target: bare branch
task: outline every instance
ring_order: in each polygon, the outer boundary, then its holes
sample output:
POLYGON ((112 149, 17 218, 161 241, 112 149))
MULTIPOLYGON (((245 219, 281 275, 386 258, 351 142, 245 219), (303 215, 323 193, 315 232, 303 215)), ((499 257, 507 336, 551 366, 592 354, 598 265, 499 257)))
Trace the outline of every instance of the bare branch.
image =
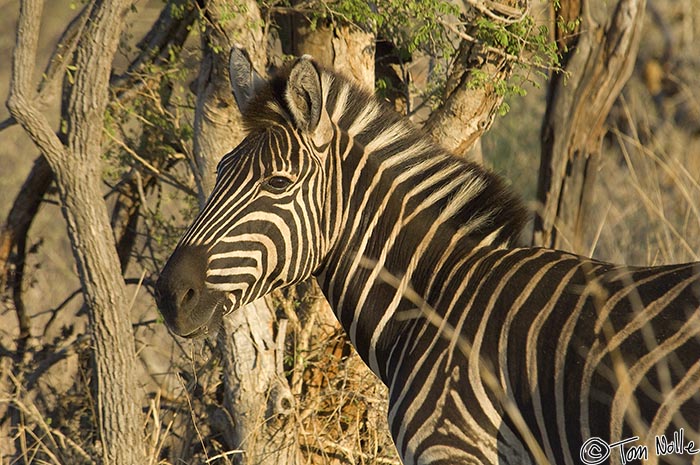
POLYGON ((65 149, 46 118, 36 106, 36 91, 30 88, 35 65, 41 13, 43 8, 43 0, 26 0, 21 2, 15 49, 13 55, 11 80, 7 106, 11 114, 30 136, 34 142, 45 155, 54 159, 65 159, 67 155, 65 149))
MULTIPOLYGON (((37 94, 34 99, 38 108, 42 109, 46 107, 48 101, 52 98, 56 88, 55 84, 58 79, 62 77, 69 63, 88 17, 86 6, 67 26, 55 47, 40 81, 37 90, 37 94)), ((14 125, 17 121, 14 116, 11 116, 0 123, 0 131, 14 125)), ((34 18, 38 21, 40 18, 34 18)))
POLYGON ((525 0, 525 8, 516 7, 490 0, 463 0, 463 5, 468 9, 467 5, 473 8, 483 15, 493 20, 506 25, 516 23, 522 20, 529 15, 530 9, 530 0, 525 0))

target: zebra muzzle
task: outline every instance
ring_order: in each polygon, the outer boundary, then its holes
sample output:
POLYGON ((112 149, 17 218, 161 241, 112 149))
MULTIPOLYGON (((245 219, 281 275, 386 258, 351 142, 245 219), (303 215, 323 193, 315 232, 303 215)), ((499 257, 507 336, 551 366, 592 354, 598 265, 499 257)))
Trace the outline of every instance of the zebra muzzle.
POLYGON ((223 292, 208 289, 205 283, 207 260, 206 247, 181 246, 173 254, 164 267, 156 284, 156 303, 167 325, 174 334, 184 337, 194 337, 214 332, 218 330, 224 310, 224 302, 228 303, 226 296, 223 292))

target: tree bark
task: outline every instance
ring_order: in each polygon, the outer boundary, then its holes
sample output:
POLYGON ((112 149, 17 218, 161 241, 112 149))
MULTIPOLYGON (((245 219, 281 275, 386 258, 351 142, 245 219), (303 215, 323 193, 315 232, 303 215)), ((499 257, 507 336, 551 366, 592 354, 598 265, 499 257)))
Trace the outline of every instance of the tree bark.
POLYGON ((260 299, 225 318, 220 337, 225 377, 224 386, 226 408, 232 418, 228 437, 235 449, 243 451, 236 462, 248 464, 291 464, 302 463, 293 416, 295 401, 284 374, 283 359, 285 352, 286 320, 276 325, 276 318, 267 299, 260 299))
POLYGON ((580 16, 581 21, 578 33, 563 32, 555 21, 556 38, 561 50, 568 49, 563 56, 565 74, 553 75, 548 88, 547 107, 541 132, 542 146, 537 198, 540 204, 536 214, 532 241, 534 245, 567 249, 579 253, 586 253, 585 246, 584 229, 603 137, 605 133, 604 123, 613 104, 632 72, 637 53, 646 0, 621 0, 614 2, 599 0, 562 0, 562 15, 567 22, 580 16))
POLYGON ((90 18, 80 39, 75 54, 75 80, 68 96, 67 147, 62 144, 44 117, 37 109, 31 85, 36 58, 37 41, 43 1, 35 0, 21 1, 18 29, 13 59, 12 77, 7 105, 12 115, 22 126, 42 152, 55 174, 62 208, 86 303, 92 332, 97 388, 96 392, 102 462, 106 464, 145 464, 145 451, 141 429, 143 424, 139 408, 137 383, 133 375, 136 362, 125 285, 122 278, 106 207, 100 187, 101 179, 100 159, 102 152, 102 131, 112 59, 116 51, 121 30, 130 2, 123 0, 107 2, 97 1, 90 6, 90 18))
POLYGON ((458 155, 465 156, 471 160, 481 164, 483 160, 479 151, 472 152, 479 139, 492 125, 503 97, 496 94, 491 84, 476 88, 470 88, 469 84, 473 72, 476 68, 497 80, 506 79, 511 75, 511 64, 507 58, 492 52, 485 51, 479 44, 462 39, 453 68, 448 78, 443 104, 431 114, 424 126, 426 131, 445 148, 458 155))
POLYGON ((311 55, 319 64, 344 74, 373 92, 375 75, 375 45, 376 35, 370 28, 362 29, 354 25, 338 23, 319 24, 312 28, 310 22, 302 14, 291 14, 289 32, 289 53, 296 56, 311 55))
MULTIPOLYGON (((58 88, 75 49, 78 40, 81 35, 88 17, 88 8, 83 8, 79 14, 69 23, 62 34, 42 75, 37 94, 35 98, 36 105, 39 109, 43 109, 52 98, 55 90, 58 88)), ((10 117, 0 123, 0 131, 11 126, 17 122, 11 115, 10 117)))
MULTIPOLYGON (((30 320, 25 311, 23 303, 23 267, 25 259, 25 248, 28 232, 39 210, 45 194, 54 180, 53 170, 41 153, 35 160, 31 170, 14 200, 10 211, 0 231, 0 288, 4 289, 6 284, 11 290, 20 330, 19 340, 22 344, 30 334, 30 320)), ((187 37, 187 29, 194 20, 194 8, 183 18, 174 18, 170 7, 165 7, 157 22, 137 47, 142 51, 131 64, 124 76, 111 79, 113 86, 132 89, 140 86, 134 80, 133 74, 143 71, 144 67, 167 55, 171 47, 180 48, 187 37)), ((42 110, 53 95, 53 91, 69 63, 88 18, 90 9, 86 7, 68 24, 55 48, 39 83, 34 100, 38 109, 42 110)), ((112 214, 112 226, 117 238, 117 250, 122 270, 126 268, 131 250, 135 242, 140 202, 135 194, 135 182, 131 179, 124 188, 128 193, 122 192, 125 202, 117 201, 112 214), (127 215, 119 214, 128 211, 127 215)), ((16 123, 15 118, 11 116, 0 124, 0 130, 16 123)), ((117 98, 123 102, 133 93, 117 92, 117 98)), ((153 178, 150 174, 144 185, 150 185, 153 178)), ((68 113, 64 108, 63 117, 68 113)), ((177 0, 182 4, 186 0, 177 0)), ((65 135, 58 134, 59 139, 65 135)))

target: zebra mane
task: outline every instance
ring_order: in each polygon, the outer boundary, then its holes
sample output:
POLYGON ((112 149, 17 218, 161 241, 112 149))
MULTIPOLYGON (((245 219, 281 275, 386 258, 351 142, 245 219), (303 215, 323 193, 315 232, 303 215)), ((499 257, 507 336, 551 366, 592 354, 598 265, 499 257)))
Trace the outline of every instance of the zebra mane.
MULTIPOLYGON (((469 234, 477 241, 496 246, 512 245, 517 242, 527 218, 526 210, 522 202, 500 177, 477 164, 449 152, 437 144, 426 133, 355 82, 339 73, 326 69, 314 63, 321 77, 325 107, 332 121, 352 138, 354 142, 379 159, 401 150, 412 155, 407 164, 425 163, 426 171, 425 176, 437 169, 450 169, 457 173, 466 174, 465 179, 470 179, 444 199, 444 203, 435 206, 442 211, 455 209, 452 219, 456 228, 477 218, 485 219, 478 229, 469 234), (467 200, 460 203, 460 196, 467 200)), ((277 71, 267 83, 253 96, 243 114, 243 123, 249 132, 263 131, 274 125, 295 126, 293 114, 285 98, 285 93, 292 65, 288 65, 277 71)), ((396 167, 396 175, 400 175, 403 164, 396 167)))

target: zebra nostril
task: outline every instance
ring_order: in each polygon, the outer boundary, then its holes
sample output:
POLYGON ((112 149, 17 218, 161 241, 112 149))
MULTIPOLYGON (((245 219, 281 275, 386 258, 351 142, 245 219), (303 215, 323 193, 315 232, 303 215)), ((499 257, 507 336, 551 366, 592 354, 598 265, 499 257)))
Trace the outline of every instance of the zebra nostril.
POLYGON ((189 310, 196 306, 199 299, 199 292, 193 288, 189 288, 184 294, 181 300, 180 304, 180 308, 184 310, 189 310))

